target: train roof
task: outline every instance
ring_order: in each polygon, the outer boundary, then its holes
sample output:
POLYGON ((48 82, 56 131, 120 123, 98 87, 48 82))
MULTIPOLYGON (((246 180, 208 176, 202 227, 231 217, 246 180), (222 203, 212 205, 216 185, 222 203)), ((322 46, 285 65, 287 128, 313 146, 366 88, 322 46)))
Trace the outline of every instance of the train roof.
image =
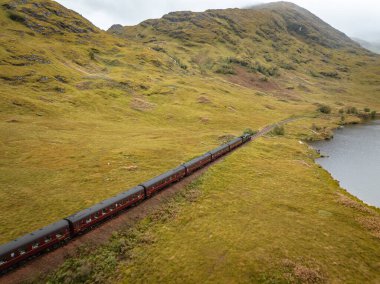
POLYGON ((237 142, 242 141, 242 137, 238 137, 234 139, 227 143, 227 145, 231 145, 237 142))
POLYGON ((34 242, 51 234, 63 230, 61 229, 69 228, 69 224, 68 221, 64 220, 59 220, 61 221, 56 222, 33 232, 20 237, 8 243, 4 244, 0 246, 0 259, 9 253, 14 251, 20 248, 22 248, 34 242))
POLYGON ((178 173, 183 170, 185 170, 185 168, 182 164, 181 166, 177 167, 166 172, 147 181, 141 184, 143 186, 146 188, 148 188, 165 179, 173 175, 178 173))
POLYGON ((224 144, 208 152, 211 154, 214 154, 229 147, 229 146, 228 144, 224 144))
POLYGON ((134 194, 144 190, 145 189, 141 186, 137 186, 135 187, 130 189, 113 197, 112 197, 92 206, 67 217, 66 219, 72 222, 77 222, 88 217, 93 214, 114 204, 134 194))
POLYGON ((183 164, 183 166, 188 167, 189 167, 208 157, 212 155, 208 152, 201 156, 195 158, 183 164))

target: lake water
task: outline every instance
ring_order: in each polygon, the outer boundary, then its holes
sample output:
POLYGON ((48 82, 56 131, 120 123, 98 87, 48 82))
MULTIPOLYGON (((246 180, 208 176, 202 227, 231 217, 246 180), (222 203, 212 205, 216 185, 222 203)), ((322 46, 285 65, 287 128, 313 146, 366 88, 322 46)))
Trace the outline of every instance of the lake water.
POLYGON ((339 129, 334 132, 334 139, 327 141, 320 141, 311 143, 311 146, 320 150, 321 154, 329 157, 317 158, 316 162, 332 174, 333 177, 340 182, 340 185, 353 195, 364 201, 366 203, 380 208, 380 120, 376 120, 365 124, 349 126, 345 126, 343 129, 339 129))

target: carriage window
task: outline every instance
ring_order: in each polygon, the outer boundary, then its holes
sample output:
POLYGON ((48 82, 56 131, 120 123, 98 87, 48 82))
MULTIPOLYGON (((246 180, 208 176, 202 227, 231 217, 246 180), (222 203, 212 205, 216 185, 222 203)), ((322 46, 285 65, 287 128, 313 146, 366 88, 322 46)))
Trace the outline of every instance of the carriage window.
POLYGON ((51 237, 49 236, 45 237, 45 241, 44 239, 45 243, 46 243, 51 241, 51 237))
POLYGON ((26 253, 26 250, 24 249, 19 249, 19 254, 22 255, 26 253))
POLYGON ((14 256, 15 258, 15 253, 13 251, 10 256, 13 258, 14 256))
POLYGON ((0 265, 4 264, 6 261, 7 260, 0 259, 0 265))
POLYGON ((103 209, 102 212, 103 215, 107 214, 106 213, 106 209, 103 209))
POLYGON ((99 216, 99 212, 96 212, 94 217, 95 217, 96 220, 99 216))
POLYGON ((62 237, 62 233, 57 233, 56 236, 56 238, 61 238, 62 237))
POLYGON ((86 223, 87 223, 91 222, 91 218, 87 219, 86 218, 86 223))
POLYGON ((33 244, 32 247, 34 249, 39 247, 39 243, 37 242, 33 244))

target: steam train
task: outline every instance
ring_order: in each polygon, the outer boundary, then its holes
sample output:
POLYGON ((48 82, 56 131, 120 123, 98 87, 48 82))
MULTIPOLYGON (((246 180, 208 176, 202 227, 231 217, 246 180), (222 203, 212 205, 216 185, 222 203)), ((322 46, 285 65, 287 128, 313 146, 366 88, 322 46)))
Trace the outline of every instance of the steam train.
POLYGON ((156 192, 174 183, 198 170, 208 164, 250 140, 252 136, 248 134, 245 134, 196 158, 141 184, 115 196, 54 223, 28 234, 0 246, 0 274, 6 272, 10 268, 31 257, 61 245, 78 235, 85 232, 109 217, 152 196, 156 192))

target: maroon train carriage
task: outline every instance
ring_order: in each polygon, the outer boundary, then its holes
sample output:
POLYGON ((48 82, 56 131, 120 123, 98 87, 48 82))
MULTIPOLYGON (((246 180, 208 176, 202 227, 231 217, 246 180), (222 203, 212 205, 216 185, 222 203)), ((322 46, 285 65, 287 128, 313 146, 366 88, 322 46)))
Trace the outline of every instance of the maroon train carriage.
POLYGON ((140 185, 144 187, 146 191, 146 196, 149 197, 154 193, 168 185, 177 181, 184 177, 186 173, 186 168, 182 165, 178 167, 156 177, 152 179, 141 184, 140 185))
POLYGON ((239 138, 236 138, 226 144, 230 146, 230 150, 232 150, 236 148, 243 143, 242 140, 243 142, 243 138, 241 137, 237 137, 239 138))
POLYGON ((10 242, 0 246, 0 272, 25 259, 29 257, 54 246, 64 241, 70 237, 69 223, 65 220, 62 220, 55 223, 49 225, 33 232, 23 236, 10 242))
POLYGON ((211 162, 211 157, 212 157, 210 153, 207 153, 199 157, 195 158, 188 162, 183 164, 184 167, 186 167, 186 176, 190 175, 192 173, 205 165, 210 162, 211 162))
POLYGON ((211 154, 212 158, 213 161, 230 151, 229 146, 230 145, 225 144, 223 145, 218 147, 214 149, 209 152, 211 154))
POLYGON ((89 208, 85 209, 70 216, 65 218, 70 224, 70 229, 72 234, 76 234, 82 232, 104 219, 114 214, 127 207, 137 203, 141 200, 145 199, 145 192, 143 186, 138 186, 131 189, 116 196, 103 201, 89 208))

